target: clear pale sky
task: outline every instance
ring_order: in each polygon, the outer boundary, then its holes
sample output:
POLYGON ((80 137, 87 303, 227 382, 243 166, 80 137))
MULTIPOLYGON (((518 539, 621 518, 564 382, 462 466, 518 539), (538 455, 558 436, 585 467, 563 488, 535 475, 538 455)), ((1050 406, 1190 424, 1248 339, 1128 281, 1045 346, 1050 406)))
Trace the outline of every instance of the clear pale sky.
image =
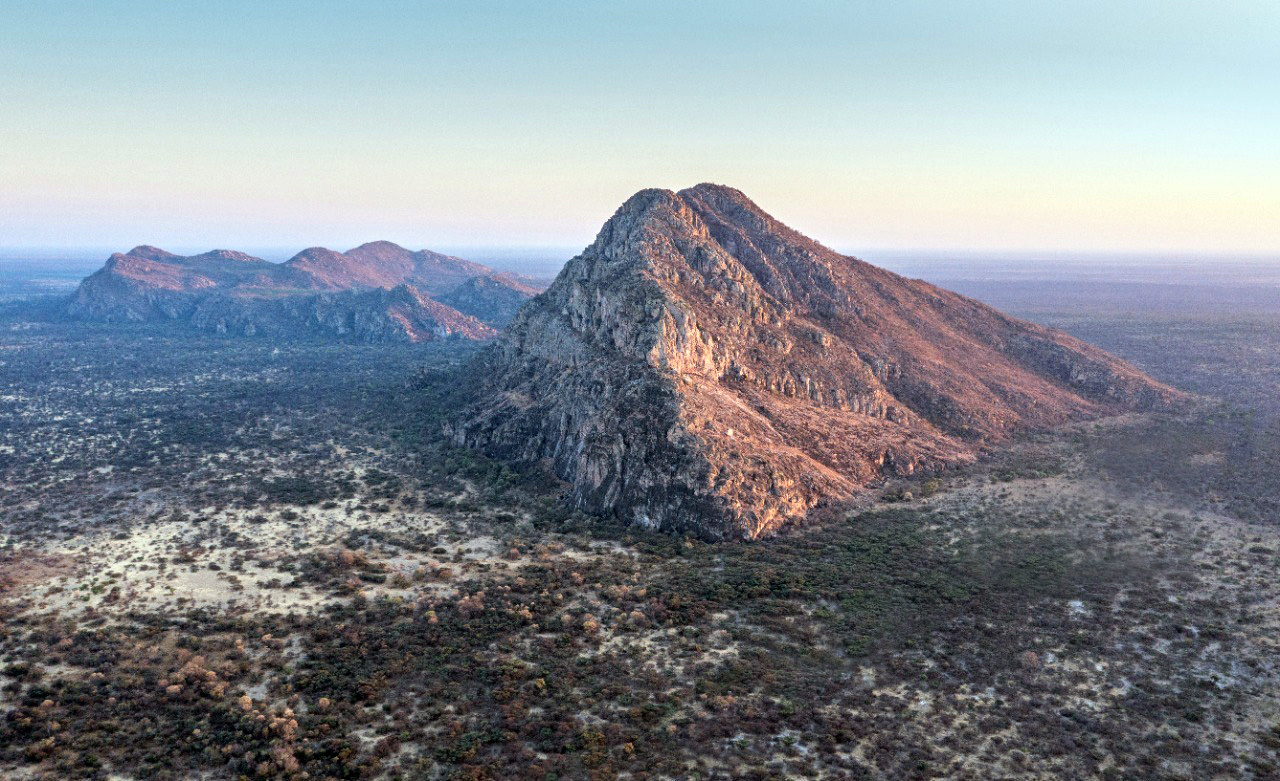
POLYGON ((792 226, 837 247, 1280 252, 1280 4, 1274 0, 837 1, 451 2, 147 2, 5 1, 0 20, 0 246, 302 247, 318 243, 341 248, 379 237, 413 246, 584 245, 623 199, 642 186, 681 188, 704 180, 734 185, 792 226))

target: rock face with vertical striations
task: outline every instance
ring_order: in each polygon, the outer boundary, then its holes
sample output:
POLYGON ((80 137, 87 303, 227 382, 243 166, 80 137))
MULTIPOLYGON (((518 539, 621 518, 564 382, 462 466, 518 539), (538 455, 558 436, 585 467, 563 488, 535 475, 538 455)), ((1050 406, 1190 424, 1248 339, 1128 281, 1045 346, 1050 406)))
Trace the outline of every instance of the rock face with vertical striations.
POLYGON ((1119 411, 1165 406, 1181 396, 1131 366, 1064 333, 1008 317, 979 302, 836 253, 777 222, 736 189, 706 183, 683 191, 645 190, 630 198, 604 226, 593 244, 566 266, 548 290, 528 303, 484 359, 478 396, 448 428, 455 441, 512 462, 544 465, 571 485, 575 506, 645 526, 692 531, 709 538, 758 538, 799 520, 820 500, 849 496, 876 478, 961 465, 1016 432, 1119 411))

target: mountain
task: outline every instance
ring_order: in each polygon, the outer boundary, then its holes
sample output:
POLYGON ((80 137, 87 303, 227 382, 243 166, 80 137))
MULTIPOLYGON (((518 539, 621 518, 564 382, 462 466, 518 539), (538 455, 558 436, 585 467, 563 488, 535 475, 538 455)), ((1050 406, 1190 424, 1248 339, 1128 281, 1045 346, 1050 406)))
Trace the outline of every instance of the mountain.
POLYGON ((239 334, 316 335, 367 340, 408 338, 412 341, 450 337, 474 339, 491 338, 537 290, 528 281, 463 259, 424 250, 413 252, 387 241, 368 243, 342 253, 315 246, 282 263, 274 263, 239 252, 221 250, 185 257, 146 245, 110 257, 104 267, 84 280, 65 307, 69 317, 101 321, 182 321, 198 327, 239 334), (377 291, 395 291, 395 295, 372 295, 377 291), (379 314, 371 308, 377 306, 388 307, 379 314), (451 296, 457 307, 443 301, 451 296))
POLYGON ((1169 405, 1181 395, 1104 352, 1060 332, 1011 318, 979 302, 836 253, 779 223, 735 189, 706 183, 680 192, 644 190, 631 197, 603 227, 593 244, 567 264, 548 290, 528 303, 483 360, 476 399, 447 427, 455 441, 511 462, 546 465, 571 485, 575 506, 645 526, 693 531, 709 538, 760 538, 796 521, 823 499, 848 497, 879 477, 945 469, 974 460, 985 449, 1018 432, 1116 412, 1169 405))
POLYGON ((154 247, 143 245, 124 253, 114 253, 102 268, 82 281, 68 304, 68 314, 83 319, 110 321, 134 321, 184 319, 190 316, 200 299, 217 291, 246 295, 293 289, 310 289, 316 287, 311 279, 286 266, 230 250, 217 250, 189 257, 179 256, 154 247))

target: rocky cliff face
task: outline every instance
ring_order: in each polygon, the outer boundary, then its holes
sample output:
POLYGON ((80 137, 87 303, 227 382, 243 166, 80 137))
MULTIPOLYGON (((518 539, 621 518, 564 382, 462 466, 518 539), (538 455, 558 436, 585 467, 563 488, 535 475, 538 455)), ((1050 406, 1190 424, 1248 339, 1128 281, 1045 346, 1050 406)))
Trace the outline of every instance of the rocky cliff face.
POLYGON ((230 334, 339 337, 364 341, 449 338, 487 339, 510 320, 518 306, 537 292, 521 280, 465 260, 424 250, 412 252, 389 242, 373 242, 342 253, 322 248, 307 249, 283 264, 224 249, 185 258, 148 245, 113 255, 100 270, 83 281, 67 305, 68 316, 101 321, 175 320, 230 334), (452 295, 465 312, 441 301, 452 295))
POLYGON ((882 475, 904 475, 964 463, 1014 432, 1122 410, 1168 404, 1180 395, 1117 359, 1070 336, 1009 317, 970 299, 836 253, 778 223, 735 189, 703 184, 678 193, 651 189, 636 194, 606 223, 594 243, 567 265, 549 289, 525 306, 481 367, 485 381, 475 402, 449 428, 456 441, 511 461, 545 465, 571 484, 577 506, 646 526, 692 530, 709 537, 760 537, 795 521, 822 499, 848 496, 882 475))

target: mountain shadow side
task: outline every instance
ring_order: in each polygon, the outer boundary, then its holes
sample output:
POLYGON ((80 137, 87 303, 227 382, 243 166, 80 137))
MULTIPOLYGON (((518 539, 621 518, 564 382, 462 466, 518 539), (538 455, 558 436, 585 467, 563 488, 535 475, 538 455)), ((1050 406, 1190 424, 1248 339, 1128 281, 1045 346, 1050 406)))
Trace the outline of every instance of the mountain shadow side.
POLYGON ((478 366, 479 388, 471 403, 445 428, 455 442, 513 463, 543 466, 570 484, 575 507, 649 527, 691 531, 711 539, 764 537, 799 519, 820 500, 846 498, 879 477, 945 469, 967 463, 1016 432, 1047 428, 1072 420, 1167 406, 1183 396, 1128 364, 1065 333, 1012 318, 974 300, 842 255, 780 224, 735 188, 703 184, 678 192, 650 188, 631 197, 603 227, 593 244, 566 265, 549 289, 526 304, 478 366))

